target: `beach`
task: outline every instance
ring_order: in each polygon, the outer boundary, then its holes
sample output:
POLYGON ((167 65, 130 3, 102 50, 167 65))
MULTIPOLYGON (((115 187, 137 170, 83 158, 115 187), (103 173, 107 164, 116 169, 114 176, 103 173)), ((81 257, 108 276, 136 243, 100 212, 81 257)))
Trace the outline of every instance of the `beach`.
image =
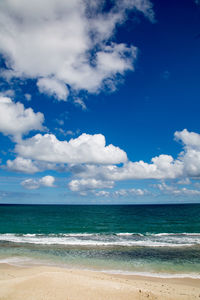
POLYGON ((200 40, 200 0, 184 1, 129 0, 0 0, 0 237, 0 300, 140 300, 144 299, 163 300, 200 299, 200 125, 199 121, 200 101, 199 80, 200 58, 199 54, 200 40))
POLYGON ((158 299, 174 300, 185 299, 200 299, 200 279, 167 279, 137 276, 117 275, 91 271, 68 269, 59 267, 39 266, 18 267, 5 264, 0 264, 0 300, 43 300, 47 299, 66 300, 75 300, 79 299, 86 300, 98 300, 106 299, 113 300, 122 299, 127 300, 132 299, 158 299))

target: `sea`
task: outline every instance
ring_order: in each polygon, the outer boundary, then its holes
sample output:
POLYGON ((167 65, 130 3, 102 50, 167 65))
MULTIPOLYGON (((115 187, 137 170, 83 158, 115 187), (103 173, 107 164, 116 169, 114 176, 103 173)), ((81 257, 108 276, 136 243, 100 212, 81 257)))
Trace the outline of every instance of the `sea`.
POLYGON ((157 277, 200 278, 200 204, 180 204, 176 205, 0 205, 0 263, 7 263, 18 266, 41 265, 59 266, 66 268, 85 269, 117 274, 143 275, 157 277))

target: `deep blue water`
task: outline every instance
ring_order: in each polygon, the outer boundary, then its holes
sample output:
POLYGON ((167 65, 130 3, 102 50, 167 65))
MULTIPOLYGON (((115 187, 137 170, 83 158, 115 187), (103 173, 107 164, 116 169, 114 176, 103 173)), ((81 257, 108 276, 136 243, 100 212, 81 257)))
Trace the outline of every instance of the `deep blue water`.
POLYGON ((163 274, 163 273, 196 276, 200 276, 200 204, 186 205, 121 205, 111 206, 105 205, 99 206, 83 205, 75 206, 53 205, 0 205, 0 261, 6 261, 12 263, 27 263, 33 262, 60 264, 73 267, 85 267, 95 269, 107 270, 154 273, 163 274))
POLYGON ((100 206, 84 205, 56 205, 0 205, 0 233, 42 233, 46 234, 51 233, 118 233, 126 232, 135 233, 193 233, 200 232, 200 204, 195 204, 191 205, 120 205, 112 206, 104 205, 100 206))

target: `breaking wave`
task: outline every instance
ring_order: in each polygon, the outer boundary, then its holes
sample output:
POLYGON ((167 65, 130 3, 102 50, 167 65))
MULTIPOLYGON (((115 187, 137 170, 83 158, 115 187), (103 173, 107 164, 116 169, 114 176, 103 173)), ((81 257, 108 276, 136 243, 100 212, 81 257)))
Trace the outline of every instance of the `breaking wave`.
POLYGON ((5 234, 0 234, 0 242, 24 243, 33 244, 52 245, 93 246, 132 246, 155 247, 174 247, 189 246, 200 245, 200 233, 162 233, 152 234, 148 233, 144 234, 136 233, 117 233, 107 234, 83 233, 49 234, 17 234, 7 233, 5 234))

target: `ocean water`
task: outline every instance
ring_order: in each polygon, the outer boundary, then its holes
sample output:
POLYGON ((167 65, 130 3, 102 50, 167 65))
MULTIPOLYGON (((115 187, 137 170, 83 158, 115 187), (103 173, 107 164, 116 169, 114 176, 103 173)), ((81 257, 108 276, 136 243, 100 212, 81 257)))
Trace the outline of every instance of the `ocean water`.
POLYGON ((136 274, 164 277, 185 277, 200 278, 200 204, 185 205, 119 205, 112 206, 104 205, 99 206, 85 205, 34 205, 0 205, 0 262, 5 262, 17 265, 41 264, 54 265, 71 268, 80 268, 117 273, 136 274))

